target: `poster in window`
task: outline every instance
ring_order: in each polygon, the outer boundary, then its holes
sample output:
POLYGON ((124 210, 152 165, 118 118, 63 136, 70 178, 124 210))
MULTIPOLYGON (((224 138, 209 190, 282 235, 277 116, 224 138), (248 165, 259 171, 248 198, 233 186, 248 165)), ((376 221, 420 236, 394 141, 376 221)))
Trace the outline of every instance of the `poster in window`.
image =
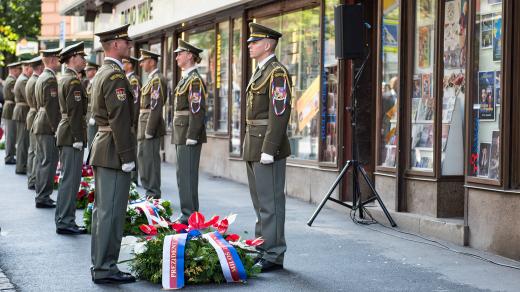
POLYGON ((415 75, 413 81, 413 98, 421 98, 422 96, 422 77, 419 73, 419 75, 415 75))
POLYGON ((501 75, 501 71, 496 71, 495 74, 495 83, 494 81, 495 89, 495 102, 497 106, 501 104, 501 81, 500 83, 501 75))
POLYGON ((470 160, 469 162, 470 166, 468 171, 470 176, 475 176, 479 173, 478 172, 479 142, 478 135, 479 137, 479 109, 478 107, 474 107, 472 114, 473 122, 473 126, 472 133, 473 131, 471 146, 470 160))
POLYGON ((383 46, 383 50, 386 52, 397 52, 398 44, 398 26, 399 22, 397 20, 385 19, 383 21, 383 34, 382 38, 383 46))
POLYGON ((495 121, 495 110, 494 93, 494 89, 495 75, 493 70, 489 72, 479 72, 479 92, 478 90, 479 98, 479 103, 480 107, 479 112, 479 117, 480 121, 495 121))
POLYGON ((466 0, 452 0, 446 2, 446 11, 444 27, 444 51, 443 55, 445 68, 450 69, 459 68, 463 68, 465 64, 465 47, 466 37, 467 15, 467 5, 466 0))
POLYGON ((433 6, 432 0, 418 0, 419 20, 420 22, 424 22, 429 20, 434 17, 433 16, 433 10, 434 4, 433 6))
POLYGON ((499 177, 500 159, 500 131, 497 130, 492 132, 492 138, 490 154, 489 171, 488 177, 491 179, 498 179, 499 177))
POLYGON ((483 15, 481 18, 481 38, 480 42, 482 50, 483 49, 488 49, 492 48, 493 42, 493 14, 486 14, 488 15, 483 15))
POLYGON ((433 126, 432 124, 428 124, 423 126, 420 133, 419 134, 419 139, 417 143, 417 147, 422 147, 431 148, 433 145, 433 126))
POLYGON ((502 58, 502 20, 501 16, 497 16, 494 20, 493 31, 493 61, 500 61, 502 58))
POLYGON ((431 38, 430 27, 428 26, 421 26, 423 27, 419 27, 418 44, 418 64, 419 68, 429 68, 431 60, 430 61, 431 49, 431 38))
POLYGON ((479 167, 478 175, 484 177, 488 177, 489 171, 490 153, 491 143, 480 143, 479 154, 479 167))

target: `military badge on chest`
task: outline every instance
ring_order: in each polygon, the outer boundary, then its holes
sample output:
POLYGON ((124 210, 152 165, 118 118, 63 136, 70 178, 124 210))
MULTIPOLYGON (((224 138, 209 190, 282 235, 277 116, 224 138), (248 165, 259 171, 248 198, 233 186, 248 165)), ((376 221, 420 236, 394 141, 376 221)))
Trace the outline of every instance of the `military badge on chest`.
POLYGON ((118 100, 122 101, 126 100, 126 93, 125 88, 119 88, 115 89, 116 96, 118 100))
POLYGON ((81 95, 81 91, 74 91, 74 93, 73 93, 75 101, 77 102, 81 101, 82 96, 81 95))
POLYGON ((271 84, 271 97, 273 108, 274 113, 278 116, 283 115, 286 109, 287 105, 287 91, 288 89, 286 75, 282 73, 276 73, 273 77, 271 84))

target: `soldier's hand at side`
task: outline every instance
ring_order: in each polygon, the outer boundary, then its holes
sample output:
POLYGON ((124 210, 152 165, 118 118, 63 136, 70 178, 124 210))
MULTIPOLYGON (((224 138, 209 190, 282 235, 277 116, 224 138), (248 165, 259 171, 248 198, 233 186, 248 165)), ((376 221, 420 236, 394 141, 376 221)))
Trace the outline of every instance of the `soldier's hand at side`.
POLYGON ((135 163, 133 160, 132 162, 126 163, 125 162, 122 166, 122 170, 123 172, 127 172, 127 173, 132 171, 135 167, 135 163))
POLYGON ((83 142, 74 142, 72 146, 74 148, 78 150, 82 150, 83 146, 83 142))
POLYGON ((190 138, 186 139, 186 145, 188 146, 192 146, 197 144, 198 142, 197 140, 189 139, 190 138))
POLYGON ((89 125, 94 126, 96 124, 95 119, 91 118, 89 120, 89 125))
POLYGON ((145 139, 152 139, 153 137, 153 135, 148 135, 150 134, 145 133, 145 139))
POLYGON ((272 164, 274 162, 274 158, 273 156, 266 153, 261 153, 261 157, 260 162, 262 164, 272 164))

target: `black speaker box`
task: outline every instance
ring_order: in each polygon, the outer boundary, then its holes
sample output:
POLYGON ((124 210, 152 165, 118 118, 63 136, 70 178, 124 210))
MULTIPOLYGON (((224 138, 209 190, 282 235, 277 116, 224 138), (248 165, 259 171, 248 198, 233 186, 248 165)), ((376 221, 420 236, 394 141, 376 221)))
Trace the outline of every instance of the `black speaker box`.
POLYGON ((334 12, 335 36, 335 54, 337 59, 355 59, 363 57, 363 53, 365 45, 365 28, 363 18, 363 8, 361 4, 349 5, 342 4, 335 7, 334 12))

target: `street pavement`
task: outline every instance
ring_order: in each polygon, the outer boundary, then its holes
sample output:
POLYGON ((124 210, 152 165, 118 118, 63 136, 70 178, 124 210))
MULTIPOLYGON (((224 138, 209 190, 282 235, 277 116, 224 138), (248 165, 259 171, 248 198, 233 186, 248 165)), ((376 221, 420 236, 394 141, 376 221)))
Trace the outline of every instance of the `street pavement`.
MULTIPOLYGON (((285 259, 285 270, 262 274, 244 284, 231 284, 186 286, 187 291, 347 291, 520 291, 520 270, 504 267, 469 256, 449 251, 433 242, 377 225, 364 226, 353 224, 346 211, 324 208, 311 228, 305 224, 315 209, 314 205, 296 199, 288 198, 286 212, 286 236, 288 248, 285 259)), ((34 192, 27 189, 25 176, 15 175, 15 167, 0 163, 0 228, 0 268, 19 291, 158 291, 162 287, 144 281, 123 285, 95 285, 90 279, 90 235, 74 236, 56 235, 54 221, 54 209, 35 209, 34 204, 34 192)), ((201 173, 199 189, 201 212, 207 217, 214 215, 226 216, 230 213, 238 213, 237 220, 229 229, 247 238, 252 238, 255 218, 247 186, 224 179, 201 173)), ((175 165, 163 163, 162 174, 163 198, 171 200, 174 205, 174 219, 179 213, 175 169, 175 165)), ((502 263, 520 267, 520 263, 472 249, 442 243, 453 249, 478 255, 502 263)), ((127 248, 123 248, 121 259, 131 257, 127 248)), ((82 209, 76 212, 78 224, 82 222, 82 209)), ((5 156, 0 150, 0 158, 5 156)), ((121 265, 125 270, 129 267, 121 265)))

